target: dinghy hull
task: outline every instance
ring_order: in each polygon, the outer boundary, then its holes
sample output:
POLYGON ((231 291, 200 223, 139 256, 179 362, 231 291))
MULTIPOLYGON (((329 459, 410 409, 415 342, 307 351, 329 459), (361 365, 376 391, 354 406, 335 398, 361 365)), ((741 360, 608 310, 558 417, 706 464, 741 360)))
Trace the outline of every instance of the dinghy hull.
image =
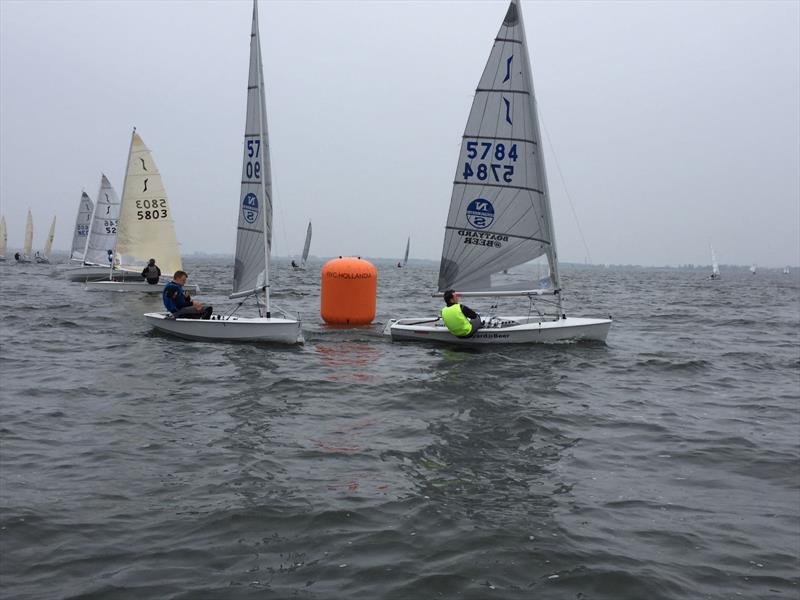
MULTIPOLYGON (((158 294, 162 293, 166 282, 160 282, 156 284, 150 284, 140 279, 140 281, 114 281, 110 280, 98 281, 87 281, 84 288, 88 291, 100 291, 131 292, 158 294)), ((201 289, 196 285, 184 285, 184 290, 193 292, 197 292, 201 289)))
POLYGON ((241 342, 254 342, 284 344, 294 344, 303 343, 300 321, 286 318, 250 318, 242 317, 214 318, 210 320, 168 318, 167 313, 145 313, 145 318, 150 325, 158 331, 181 338, 198 341, 241 342))
POLYGON ((612 319, 567 318, 556 321, 539 321, 529 317, 495 317, 488 322, 486 327, 479 330, 474 336, 467 338, 460 338, 451 334, 440 320, 433 322, 435 317, 428 318, 391 320, 383 332, 391 335, 392 341, 420 341, 472 346, 489 345, 552 343, 586 341, 605 342, 612 319))
MULTIPOLYGON (((109 267, 97 267, 87 266, 83 267, 73 268, 65 271, 64 275, 69 281, 74 282, 101 281, 109 279, 109 267)), ((114 271, 112 276, 114 281, 128 281, 141 282, 142 280, 140 273, 118 271, 114 271)))

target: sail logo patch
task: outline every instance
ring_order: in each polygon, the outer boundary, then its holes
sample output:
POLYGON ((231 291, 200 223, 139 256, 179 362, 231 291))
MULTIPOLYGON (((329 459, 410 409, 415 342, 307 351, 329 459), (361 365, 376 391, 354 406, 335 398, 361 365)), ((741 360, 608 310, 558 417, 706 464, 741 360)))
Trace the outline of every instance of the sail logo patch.
POLYGON ((248 193, 242 200, 242 213, 245 221, 249 224, 255 223, 259 213, 259 203, 256 195, 252 193, 248 193))
POLYGON ((482 198, 478 198, 469 203, 466 210, 466 216, 470 225, 477 229, 484 229, 490 226, 494 219, 494 206, 487 200, 482 198))

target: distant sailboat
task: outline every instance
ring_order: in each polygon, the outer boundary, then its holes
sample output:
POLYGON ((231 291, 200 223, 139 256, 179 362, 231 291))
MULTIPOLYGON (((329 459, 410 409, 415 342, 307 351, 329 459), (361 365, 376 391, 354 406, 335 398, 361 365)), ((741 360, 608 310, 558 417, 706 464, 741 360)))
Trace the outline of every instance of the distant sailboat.
POLYGON ((54 239, 56 220, 56 216, 54 216, 51 225, 42 253, 37 252, 35 258, 36 263, 43 264, 47 264, 51 261, 49 260, 52 250, 52 246, 54 239))
POLYGON ((757 270, 757 268, 756 264, 752 264, 749 270, 750 270, 751 274, 756 274, 757 270))
POLYGON ((541 295, 544 311, 549 307, 549 314, 529 309, 527 315, 504 317, 492 315, 484 319, 482 328, 470 337, 457 337, 450 333, 439 317, 391 319, 384 330, 392 339, 467 344, 506 344, 552 342, 585 339, 605 341, 612 319, 567 318, 562 310, 561 289, 552 217, 537 112, 522 15, 519 0, 513 0, 510 4, 477 87, 462 141, 445 230, 438 286, 439 294, 451 288, 465 296, 518 296, 532 300, 541 295), (502 271, 541 258, 546 258, 542 274, 512 281, 502 271))
POLYGON ((29 208, 27 215, 24 244, 22 253, 15 253, 15 259, 20 263, 31 263, 31 258, 33 239, 33 224, 31 212, 29 208))
POLYGON ((7 245, 7 235, 6 222, 4 216, 0 216, 0 262, 6 261, 7 245))
MULTIPOLYGON (((209 320, 176 318, 166 313, 146 313, 145 318, 157 330, 180 337, 208 341, 252 341, 291 344, 302 343, 301 322, 283 311, 283 317, 272 317, 272 310, 276 307, 270 305, 270 285, 269 274, 272 222, 272 181, 258 18, 257 2, 254 0, 250 45, 250 65, 248 77, 244 152, 240 194, 236 208, 238 217, 236 251, 234 263, 232 298, 242 299, 238 306, 226 314, 209 320), (234 314, 249 296, 255 298, 259 313, 259 317, 239 317, 234 314)), ((311 230, 309 225, 307 240, 311 230)))
POLYGON ((78 209, 69 260, 83 262, 85 257, 86 247, 88 241, 92 215, 94 205, 88 194, 84 191, 81 195, 78 209))
POLYGON ((410 235, 407 240, 407 244, 405 249, 404 258, 401 264, 398 262, 397 268, 405 268, 407 265, 409 256, 410 244, 410 235))
MULTIPOLYGON (((87 282, 86 287, 91 290, 101 290, 161 293, 164 283, 149 284, 141 278, 137 281, 116 281, 113 275, 123 271, 132 274, 141 273, 150 258, 154 258, 165 277, 183 269, 170 206, 160 173, 150 151, 134 128, 132 135, 122 197, 119 206, 119 216, 115 225, 105 225, 105 236, 109 237, 116 233, 114 248, 110 255, 109 276, 107 280, 87 282)), ((90 260, 100 260, 104 249, 100 249, 99 255, 88 252, 90 260)), ((183 286, 194 291, 198 289, 196 285, 183 286)), ((93 244, 94 226, 89 243, 93 244)), ((93 225, 97 224, 97 214, 93 225)))
POLYGON ((298 266, 293 259, 291 265, 294 271, 301 271, 305 270, 306 265, 309 254, 312 235, 312 226, 311 222, 309 222, 306 235, 301 261, 301 262, 298 266))
POLYGON ((787 266, 783 268, 782 273, 782 274, 787 275, 791 274, 790 273, 790 268, 791 267, 787 266))
POLYGON ((712 266, 712 272, 709 278, 712 279, 718 279, 721 277, 720 273, 717 259, 714 251, 713 246, 711 246, 712 266))

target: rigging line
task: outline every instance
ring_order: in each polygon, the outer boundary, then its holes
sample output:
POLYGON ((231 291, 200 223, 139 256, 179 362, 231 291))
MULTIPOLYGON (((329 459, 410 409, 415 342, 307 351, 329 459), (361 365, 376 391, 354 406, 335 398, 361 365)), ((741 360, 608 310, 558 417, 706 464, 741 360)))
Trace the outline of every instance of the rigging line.
POLYGON ((566 184, 555 149, 543 118, 541 107, 540 105, 539 108, 540 122, 544 131, 549 146, 553 155, 555 164, 563 187, 566 195, 582 241, 589 263, 592 264, 591 254, 580 224, 577 214, 566 184))

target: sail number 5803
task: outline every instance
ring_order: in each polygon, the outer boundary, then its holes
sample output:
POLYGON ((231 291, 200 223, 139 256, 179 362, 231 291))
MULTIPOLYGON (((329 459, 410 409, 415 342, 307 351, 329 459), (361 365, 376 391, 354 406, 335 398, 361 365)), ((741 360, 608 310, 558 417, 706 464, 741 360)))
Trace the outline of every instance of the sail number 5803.
POLYGON ((465 162, 462 175, 465 181, 473 177, 481 181, 491 180, 498 182, 513 183, 514 166, 499 164, 490 161, 503 161, 510 160, 515 163, 518 157, 517 144, 513 144, 509 147, 502 143, 466 141, 467 158, 471 160, 478 158, 482 161, 487 159, 491 162, 481 162, 476 165, 465 162))

